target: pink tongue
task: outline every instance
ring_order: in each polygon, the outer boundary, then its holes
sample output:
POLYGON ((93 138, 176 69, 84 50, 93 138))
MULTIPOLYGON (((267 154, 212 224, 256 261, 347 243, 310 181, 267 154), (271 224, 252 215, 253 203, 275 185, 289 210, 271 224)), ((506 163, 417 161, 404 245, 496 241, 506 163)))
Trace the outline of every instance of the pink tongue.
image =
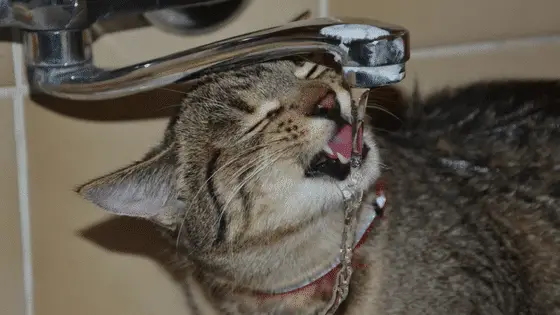
MULTIPOLYGON (((335 159, 337 158, 337 152, 347 159, 350 159, 352 151, 352 125, 348 124, 342 127, 338 132, 330 141, 328 144, 329 148, 333 151, 334 154, 328 154, 329 157, 335 159)), ((358 146, 361 151, 362 143, 362 135, 361 130, 358 134, 358 146)))

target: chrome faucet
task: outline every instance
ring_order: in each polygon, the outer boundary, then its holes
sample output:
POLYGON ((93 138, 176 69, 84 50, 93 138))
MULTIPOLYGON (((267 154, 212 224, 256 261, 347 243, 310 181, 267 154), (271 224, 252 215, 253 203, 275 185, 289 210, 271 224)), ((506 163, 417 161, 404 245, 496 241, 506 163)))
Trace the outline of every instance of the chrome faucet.
POLYGON ((404 77, 405 62, 409 59, 409 39, 407 29, 367 19, 350 19, 322 18, 299 21, 238 36, 152 60, 118 69, 100 69, 93 64, 91 26, 95 21, 120 13, 155 10, 176 6, 199 6, 225 1, 215 0, 145 0, 127 1, 105 0, 0 0, 0 26, 18 27, 23 30, 23 44, 29 84, 32 90, 63 98, 77 100, 98 100, 116 98, 158 88, 180 81, 188 81, 207 73, 220 71, 254 63, 297 55, 323 53, 331 55, 340 66, 348 84, 355 88, 370 88, 400 82, 404 77))

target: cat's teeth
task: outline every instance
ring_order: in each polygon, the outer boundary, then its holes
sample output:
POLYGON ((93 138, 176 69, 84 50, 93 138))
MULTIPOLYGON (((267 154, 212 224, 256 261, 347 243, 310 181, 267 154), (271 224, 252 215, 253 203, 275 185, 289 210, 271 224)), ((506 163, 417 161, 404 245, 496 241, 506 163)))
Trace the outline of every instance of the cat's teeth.
POLYGON ((332 155, 334 154, 331 148, 327 145, 325 145, 323 149, 323 151, 324 151, 328 154, 332 155))
POLYGON ((344 164, 345 164, 349 163, 349 159, 345 158, 344 156, 339 153, 337 153, 337 156, 340 162, 344 164))

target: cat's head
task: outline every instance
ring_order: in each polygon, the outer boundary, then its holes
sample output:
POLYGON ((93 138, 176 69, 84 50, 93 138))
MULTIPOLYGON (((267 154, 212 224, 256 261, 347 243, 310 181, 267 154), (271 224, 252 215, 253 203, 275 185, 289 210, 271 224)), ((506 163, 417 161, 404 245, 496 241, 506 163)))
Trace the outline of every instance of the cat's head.
MULTIPOLYGON (((165 140, 141 161, 85 184, 77 190, 82 196, 114 214, 147 218, 172 229, 180 230, 180 243, 200 253, 226 247, 230 250, 252 241, 278 240, 305 227, 316 219, 334 211, 342 211, 343 197, 339 188, 349 182, 349 161, 351 146, 351 97, 339 74, 331 69, 308 62, 298 64, 291 61, 274 61, 205 77, 201 84, 188 94, 178 116, 174 118, 167 131, 165 140)), ((378 153, 370 128, 366 125, 364 132, 365 159, 360 170, 363 180, 360 184, 364 190, 371 186, 379 175, 378 153)))

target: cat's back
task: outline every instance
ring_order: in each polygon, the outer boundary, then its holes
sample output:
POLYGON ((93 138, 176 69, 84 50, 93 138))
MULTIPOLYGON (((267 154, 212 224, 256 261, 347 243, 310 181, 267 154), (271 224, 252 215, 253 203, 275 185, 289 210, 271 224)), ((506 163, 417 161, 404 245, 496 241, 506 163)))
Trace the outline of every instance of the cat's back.
POLYGON ((384 175, 389 197, 387 214, 388 228, 388 241, 385 251, 387 269, 383 276, 386 313, 443 314, 454 312, 458 314, 560 314, 560 83, 556 81, 511 81, 507 82, 480 83, 460 89, 443 92, 416 103, 406 126, 400 132, 380 136, 381 155, 387 167, 384 175))

